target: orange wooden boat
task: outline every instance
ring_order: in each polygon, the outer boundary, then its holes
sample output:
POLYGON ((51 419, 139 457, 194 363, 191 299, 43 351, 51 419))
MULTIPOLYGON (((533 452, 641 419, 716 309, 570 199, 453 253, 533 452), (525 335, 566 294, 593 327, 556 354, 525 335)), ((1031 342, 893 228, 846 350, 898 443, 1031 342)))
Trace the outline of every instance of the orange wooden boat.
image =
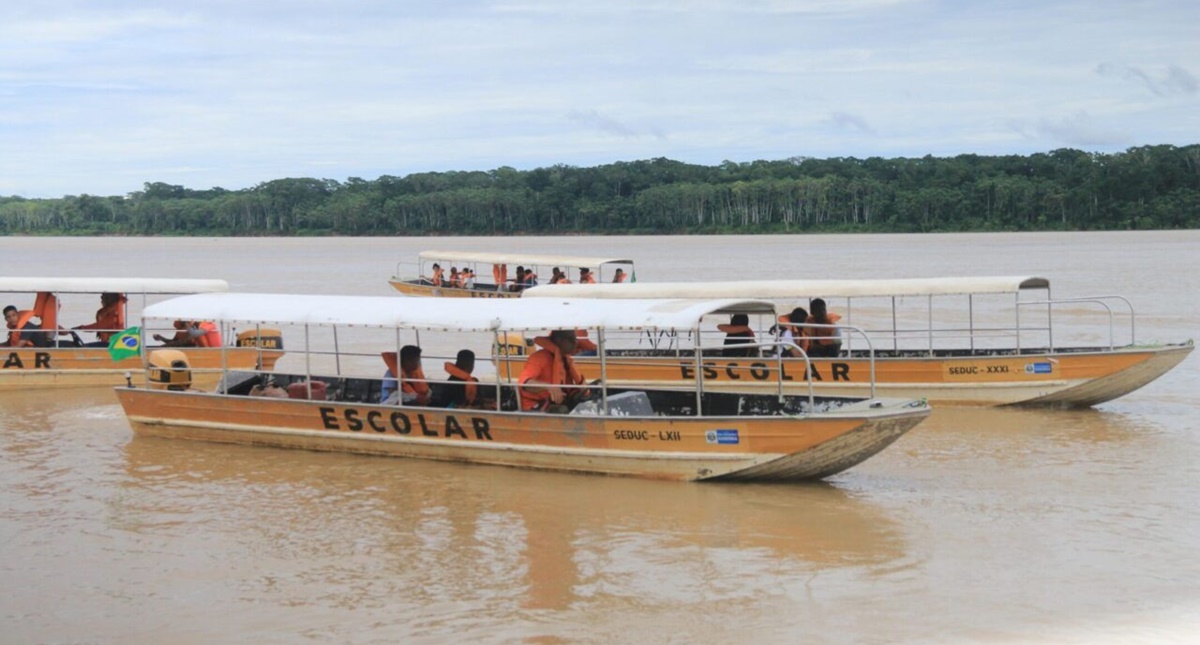
MULTIPOLYGON (((225 292, 229 285, 223 280, 145 278, 71 278, 22 277, 18 278, 0 278, 0 291, 9 294, 8 302, 21 309, 24 302, 35 302, 41 307, 32 320, 44 329, 59 329, 63 321, 59 309, 65 304, 85 317, 92 313, 96 297, 103 293, 119 293, 127 296, 124 303, 126 327, 139 325, 135 314, 150 298, 186 294, 225 292), (131 312, 130 301, 137 306, 131 312)), ((0 379, 0 390, 19 390, 49 388, 113 386, 123 384, 136 375, 140 381, 145 365, 142 357, 136 355, 114 361, 106 346, 86 346, 79 333, 65 335, 47 334, 49 347, 4 347, 0 379)), ((181 347, 193 369, 196 382, 206 385, 216 385, 224 367, 251 369, 260 364, 269 368, 280 355, 277 334, 268 333, 259 337, 257 333, 244 334, 236 340, 239 346, 222 348, 181 347)), ((146 347, 145 340, 157 333, 169 336, 176 333, 171 320, 155 328, 143 328, 142 347, 146 347)), ((116 329, 100 331, 121 332, 116 329)))
POLYGON ((573 283, 578 281, 580 269, 587 269, 598 283, 611 283, 615 280, 627 281, 633 279, 633 259, 556 255, 432 250, 420 253, 416 265, 402 263, 397 266, 396 273, 389 281, 393 288, 406 295, 415 296, 474 298, 510 298, 519 297, 527 284, 515 274, 518 267, 532 269, 536 277, 534 285, 547 283, 555 267, 561 269, 573 283), (452 284, 450 274, 452 269, 470 269, 473 275, 469 282, 452 284), (441 278, 433 277, 440 270, 441 278))
POLYGON ((523 300, 415 300, 392 298, 250 294, 204 294, 179 298, 148 307, 145 316, 162 319, 188 318, 280 327, 303 341, 290 341, 289 358, 304 358, 303 369, 232 371, 214 392, 187 388, 187 365, 175 365, 167 377, 159 367, 155 388, 118 387, 117 394, 134 431, 140 435, 493 464, 519 467, 671 479, 807 479, 824 477, 854 466, 885 448, 929 414, 928 404, 914 400, 818 397, 813 394, 753 394, 706 392, 701 384, 694 390, 614 388, 602 381, 591 385, 592 398, 565 415, 517 410, 515 383, 505 378, 479 385, 495 402, 479 410, 381 403, 382 378, 349 373, 355 368, 380 373, 380 350, 399 351, 402 345, 446 346, 475 338, 483 348, 505 334, 585 327, 596 330, 600 357, 605 355, 604 335, 611 331, 694 331, 706 317, 734 312, 770 313, 770 302, 746 300, 673 301, 523 300), (268 380, 285 387, 293 398, 272 398, 248 394, 268 380))
MULTIPOLYGON (((613 299, 658 297, 711 298, 732 296, 769 299, 781 303, 780 314, 817 297, 828 300, 830 309, 841 313, 842 348, 837 357, 773 358, 778 342, 768 329, 776 322, 774 314, 758 318, 758 338, 771 340, 756 357, 704 356, 698 364, 693 353, 667 337, 651 343, 641 336, 613 351, 604 369, 611 382, 635 386, 653 383, 690 387, 701 370, 710 390, 770 391, 781 378, 790 392, 813 386, 822 394, 867 396, 872 386, 885 396, 926 398, 936 404, 989 405, 1091 406, 1125 395, 1165 374, 1193 350, 1192 340, 1176 344, 1145 344, 1135 341, 1135 317, 1130 301, 1117 295, 1053 299, 1048 279, 1034 276, 867 280, 779 280, 732 282, 541 286, 526 291, 525 298, 582 298, 613 299), (1070 333, 1101 339, 1091 344, 1063 342, 1070 333)), ((595 376, 602 370, 597 360, 582 358, 576 361, 586 374, 595 376)), ((701 331, 717 343, 721 335, 711 328, 701 331)), ((503 374, 515 368, 502 366, 503 374)))

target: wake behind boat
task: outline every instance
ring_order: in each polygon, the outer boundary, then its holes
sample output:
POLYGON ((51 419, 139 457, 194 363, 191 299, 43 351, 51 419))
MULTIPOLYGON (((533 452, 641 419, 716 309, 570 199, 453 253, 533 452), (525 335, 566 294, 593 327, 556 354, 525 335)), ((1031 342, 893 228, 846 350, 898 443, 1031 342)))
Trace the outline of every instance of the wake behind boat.
MULTIPOLYGON (((1049 279, 1033 276, 861 280, 783 280, 572 286, 542 286, 526 291, 525 298, 588 298, 609 299, 660 297, 688 298, 745 297, 768 299, 784 303, 783 316, 761 318, 757 338, 770 337, 769 326, 814 330, 814 325, 784 319, 794 306, 806 307, 812 298, 828 299, 830 309, 841 312, 842 347, 835 357, 784 358, 779 369, 792 391, 811 385, 828 394, 864 395, 872 381, 882 394, 903 397, 926 397, 936 404, 1084 407, 1112 400, 1146 385, 1180 363, 1193 349, 1192 340, 1177 344, 1140 344, 1135 338, 1135 316, 1130 301, 1115 295, 1051 299, 1049 279), (1073 339, 1089 335, 1100 342, 1065 341, 1069 321, 1073 339)), ((632 384, 674 382, 686 388, 694 377, 692 353, 666 339, 651 349, 646 342, 618 353, 605 367, 611 381, 632 384)), ((754 357, 706 357, 702 365, 710 389, 753 391, 771 388, 773 362, 754 357)), ((600 369, 594 360, 581 360, 581 370, 593 375, 600 369)))
MULTIPOLYGON (((0 291, 6 294, 5 304, 15 308, 4 349, 4 360, 0 373, 0 390, 18 390, 44 388, 113 386, 125 383, 128 375, 142 373, 144 365, 138 349, 117 361, 107 346, 112 337, 139 323, 130 310, 130 299, 144 306, 151 296, 226 292, 229 285, 223 280, 152 278, 13 277, 0 279, 0 291), (71 325, 62 314, 63 298, 75 312, 86 312, 89 319, 97 296, 103 305, 93 320, 80 320, 85 325, 71 325)), ((260 363, 270 366, 278 356, 280 347, 260 347, 259 337, 247 335, 239 338, 240 347, 225 349, 193 346, 179 347, 195 370, 194 378, 199 382, 212 385, 218 380, 222 366, 252 368, 260 363)), ((173 337, 181 332, 171 320, 159 327, 146 330, 148 339, 156 332, 173 337)))
POLYGON ((397 266, 396 273, 389 281, 393 288, 406 295, 475 298, 518 298, 526 288, 549 283, 556 272, 561 272, 569 282, 574 283, 589 279, 599 283, 620 283, 633 279, 633 260, 619 258, 534 254, 431 250, 420 253, 415 267, 410 269, 403 263, 397 266))
MULTIPOLYGON (((409 401, 385 397, 379 356, 400 356, 403 371, 409 346, 460 346, 474 338, 483 348, 509 334, 539 334, 550 329, 574 339, 578 329, 590 332, 602 364, 607 354, 606 335, 617 332, 686 334, 697 330, 705 317, 774 311, 770 302, 733 299, 688 301, 650 300, 611 302, 596 300, 416 300, 400 298, 255 294, 205 294, 178 298, 148 307, 144 316, 155 319, 200 318, 236 324, 281 326, 291 336, 289 358, 304 358, 302 370, 231 370, 215 392, 188 388, 186 364, 175 364, 156 389, 118 387, 117 395, 135 432, 142 435, 295 448, 399 456, 534 468, 672 479, 806 479, 826 477, 856 465, 886 447, 930 414, 924 401, 833 397, 782 393, 742 394, 705 391, 702 378, 695 389, 616 388, 604 380, 574 389, 574 410, 539 411, 518 403, 526 386, 505 378, 476 384, 478 403, 444 407, 437 396, 409 401), (260 396, 269 390, 287 391, 283 398, 260 396)), ((418 372, 401 371, 403 390, 424 382, 435 388, 452 386, 452 379, 426 379, 418 372)))

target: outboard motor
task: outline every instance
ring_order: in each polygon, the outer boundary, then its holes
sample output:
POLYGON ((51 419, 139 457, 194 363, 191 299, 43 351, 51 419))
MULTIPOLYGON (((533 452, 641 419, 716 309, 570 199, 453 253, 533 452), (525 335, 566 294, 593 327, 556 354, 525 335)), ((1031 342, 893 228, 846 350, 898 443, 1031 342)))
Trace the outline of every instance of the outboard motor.
POLYGON ((181 391, 189 389, 192 382, 192 375, 189 361, 185 353, 179 350, 167 349, 159 349, 149 352, 148 359, 147 376, 150 388, 159 390, 163 389, 181 391))
POLYGON ((260 328, 262 329, 254 329, 242 332, 237 335, 236 342, 236 347, 255 347, 266 350, 283 350, 282 332, 277 329, 260 328))

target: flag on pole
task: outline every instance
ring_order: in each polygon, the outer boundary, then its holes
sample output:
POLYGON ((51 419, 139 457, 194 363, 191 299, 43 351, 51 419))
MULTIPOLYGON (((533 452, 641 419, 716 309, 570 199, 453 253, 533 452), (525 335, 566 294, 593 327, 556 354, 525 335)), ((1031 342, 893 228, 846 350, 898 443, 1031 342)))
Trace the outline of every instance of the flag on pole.
POLYGON ((141 348, 140 327, 131 327, 112 337, 109 342, 108 347, 110 355, 114 361, 119 361, 125 358, 133 356, 137 356, 141 354, 141 348))
POLYGON ((631 281, 632 283, 636 283, 637 279, 636 278, 636 269, 633 269, 632 272, 631 281))

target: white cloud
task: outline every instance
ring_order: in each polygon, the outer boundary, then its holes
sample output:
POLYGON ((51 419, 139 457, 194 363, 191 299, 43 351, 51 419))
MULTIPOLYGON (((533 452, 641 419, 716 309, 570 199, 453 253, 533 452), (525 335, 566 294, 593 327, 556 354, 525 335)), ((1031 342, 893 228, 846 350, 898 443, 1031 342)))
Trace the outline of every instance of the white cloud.
POLYGON ((1193 61, 1200 60, 1195 31, 1200 5, 1190 0, 1144 3, 1017 0, 999 5, 937 0, 861 0, 562 3, 549 0, 448 2, 167 1, 150 10, 134 0, 52 1, 0 4, 0 194, 47 196, 131 193, 147 180, 238 189, 283 176, 364 177, 435 170, 581 165, 664 156, 700 164, 809 156, 923 156, 927 154, 1025 154, 1067 146, 1103 151, 1145 144, 1192 144, 1200 130, 1200 94, 1193 61))

